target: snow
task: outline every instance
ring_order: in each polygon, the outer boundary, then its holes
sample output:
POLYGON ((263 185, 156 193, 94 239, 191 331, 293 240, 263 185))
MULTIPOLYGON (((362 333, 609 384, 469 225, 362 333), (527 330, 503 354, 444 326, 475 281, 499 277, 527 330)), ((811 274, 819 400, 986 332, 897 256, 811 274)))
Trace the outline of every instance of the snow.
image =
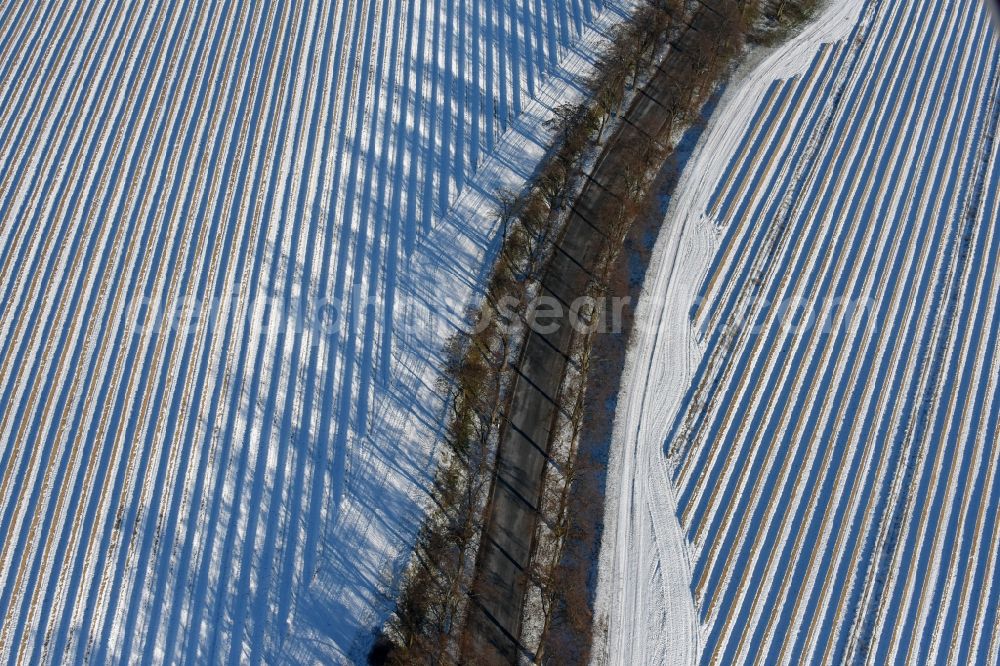
POLYGON ((618 663, 666 663, 822 660, 924 661, 930 653, 963 664, 996 651, 997 604, 989 597, 996 526, 991 507, 999 491, 981 434, 994 431, 996 416, 985 409, 995 391, 996 310, 988 297, 1000 253, 993 241, 999 173, 996 158, 998 52, 996 36, 982 7, 974 3, 941 2, 906 5, 868 0, 829 1, 816 21, 777 50, 755 54, 730 83, 672 199, 645 285, 616 422, 598 600, 600 618, 608 623, 602 661, 618 663), (857 308, 852 316, 789 321, 784 305, 795 303, 815 312, 838 298, 857 308), (977 564, 970 574, 962 565, 973 552, 977 564))
POLYGON ((548 139, 541 122, 553 106, 574 96, 603 36, 630 3, 574 0, 551 3, 469 0, 264 3, 256 0, 92 0, 76 2, 8 2, 0 10, 0 444, 0 660, 50 661, 347 661, 359 659, 385 614, 425 505, 441 408, 434 386, 442 339, 460 325, 465 307, 475 303, 492 249, 491 194, 502 185, 518 188, 538 164, 548 139))

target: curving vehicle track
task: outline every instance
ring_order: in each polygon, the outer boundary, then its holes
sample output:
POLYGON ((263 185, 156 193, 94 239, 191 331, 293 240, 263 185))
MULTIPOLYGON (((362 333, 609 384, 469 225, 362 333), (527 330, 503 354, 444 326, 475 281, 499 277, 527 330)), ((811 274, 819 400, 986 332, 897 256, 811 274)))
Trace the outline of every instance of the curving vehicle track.
POLYGON ((641 329, 630 360, 611 478, 620 499, 610 505, 600 598, 609 622, 607 655, 618 664, 672 655, 687 662, 734 663, 864 662, 869 663, 994 663, 1000 649, 997 552, 1000 481, 997 477, 999 284, 1000 149, 995 139, 1000 116, 1000 44, 984 6, 961 2, 894 3, 860 0, 827 3, 823 16, 790 43, 743 69, 711 122, 674 198, 640 307, 641 329))

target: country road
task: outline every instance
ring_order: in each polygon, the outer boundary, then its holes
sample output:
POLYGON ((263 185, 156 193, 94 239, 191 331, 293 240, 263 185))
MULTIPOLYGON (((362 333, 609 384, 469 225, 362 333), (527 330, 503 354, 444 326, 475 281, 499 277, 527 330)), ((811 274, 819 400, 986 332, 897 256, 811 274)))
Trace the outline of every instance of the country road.
MULTIPOLYGON (((564 318, 546 334, 530 332, 522 351, 506 424, 501 434, 491 508, 480 552, 477 575, 488 584, 477 600, 480 611, 475 619, 478 655, 492 654, 497 663, 516 662, 520 653, 532 656, 519 642, 527 585, 527 573, 533 550, 545 462, 552 443, 559 407, 554 403, 568 366, 573 331, 568 318, 564 318)), ((670 88, 672 65, 687 56, 680 49, 670 48, 647 85, 635 94, 630 106, 604 149, 574 206, 542 281, 542 295, 553 296, 565 305, 586 294, 605 241, 608 222, 618 216, 621 199, 616 193, 626 190, 627 167, 636 163, 635 147, 661 136, 669 126, 660 98, 670 88)))

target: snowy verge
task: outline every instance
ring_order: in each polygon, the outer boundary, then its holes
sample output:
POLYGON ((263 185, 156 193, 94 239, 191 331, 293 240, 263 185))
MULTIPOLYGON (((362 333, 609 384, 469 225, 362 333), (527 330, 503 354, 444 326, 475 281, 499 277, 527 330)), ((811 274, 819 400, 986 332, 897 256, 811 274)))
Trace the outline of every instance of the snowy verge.
POLYGON ((720 242, 714 225, 703 215, 715 187, 753 119, 758 103, 775 79, 790 77, 805 70, 821 45, 847 36, 857 19, 863 0, 833 0, 798 34, 780 47, 753 52, 732 78, 677 187, 658 238, 636 314, 636 329, 625 367, 609 465, 605 521, 599 573, 594 660, 603 664, 689 664, 698 661, 701 642, 698 616, 690 589, 691 565, 688 542, 677 517, 675 494, 664 453, 664 440, 688 386, 694 369, 704 352, 688 316, 720 242))

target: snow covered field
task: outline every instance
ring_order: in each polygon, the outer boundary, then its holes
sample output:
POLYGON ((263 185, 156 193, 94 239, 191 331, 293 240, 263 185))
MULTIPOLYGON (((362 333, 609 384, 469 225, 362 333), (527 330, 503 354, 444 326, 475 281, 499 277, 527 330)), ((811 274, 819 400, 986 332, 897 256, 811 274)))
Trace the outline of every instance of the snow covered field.
POLYGON ((995 139, 1000 112, 1000 51, 995 30, 982 4, 954 1, 897 3, 875 0, 830 0, 821 17, 794 40, 745 68, 731 84, 674 196, 647 281, 618 417, 599 598, 609 623, 605 654, 613 663, 749 662, 994 663, 1000 658, 998 396, 1000 149, 995 139))
POLYGON ((600 35, 620 16, 627 2, 512 0, 365 0, 265 3, 258 0, 0 1, 0 610, 0 660, 73 662, 83 659, 254 661, 283 659, 341 661, 358 656, 389 604, 382 593, 399 570, 420 515, 438 412, 432 384, 440 343, 473 296, 490 246, 489 196, 499 184, 515 185, 532 171, 547 140, 540 122, 554 103, 576 94, 572 77, 585 71, 600 35))

